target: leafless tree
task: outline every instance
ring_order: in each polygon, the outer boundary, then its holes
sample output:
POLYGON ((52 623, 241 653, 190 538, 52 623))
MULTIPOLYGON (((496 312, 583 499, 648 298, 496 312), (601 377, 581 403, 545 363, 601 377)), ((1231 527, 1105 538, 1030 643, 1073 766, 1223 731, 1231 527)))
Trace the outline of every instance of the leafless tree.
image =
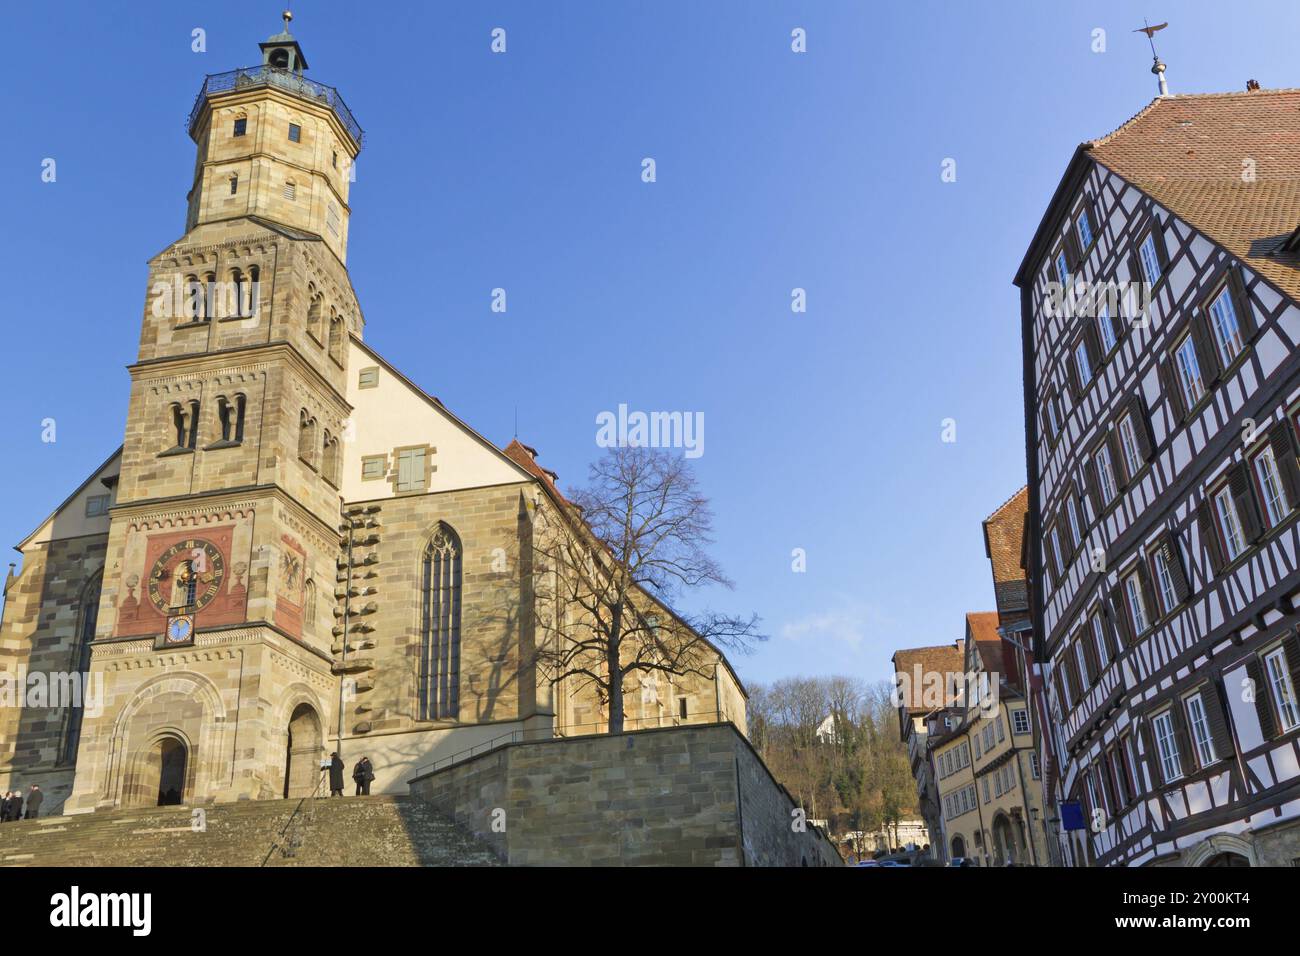
POLYGON ((758 619, 709 613, 691 615, 674 612, 671 606, 683 593, 707 586, 733 586, 707 550, 712 540, 712 512, 684 458, 661 449, 621 447, 611 449, 591 466, 588 486, 568 492, 568 501, 559 503, 560 519, 538 528, 533 545, 540 603, 538 664, 552 681, 578 676, 582 686, 594 684, 608 709, 608 732, 619 733, 624 726, 624 682, 631 674, 713 677, 719 649, 746 650, 765 638, 757 630, 758 619))

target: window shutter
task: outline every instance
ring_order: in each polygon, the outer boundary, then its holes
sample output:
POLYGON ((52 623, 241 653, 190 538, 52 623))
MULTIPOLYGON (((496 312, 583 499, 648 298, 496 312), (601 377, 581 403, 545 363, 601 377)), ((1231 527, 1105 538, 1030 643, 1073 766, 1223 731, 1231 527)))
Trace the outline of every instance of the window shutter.
POLYGON ((1180 604, 1187 600, 1190 594, 1190 588, 1181 559, 1181 549, 1176 538, 1172 532, 1166 531, 1158 542, 1157 547, 1163 555, 1169 571, 1176 598, 1180 604))
POLYGON ((1228 483, 1246 539, 1251 542, 1257 541, 1262 534, 1262 526, 1257 511, 1247 463, 1243 461, 1236 464, 1229 473, 1228 483))
POLYGON ((1054 676, 1058 700, 1063 711, 1069 708, 1070 702, 1065 693, 1062 677, 1062 671, 1059 665, 1054 672, 1054 676))
POLYGON ((1264 677, 1262 663, 1258 658, 1251 658, 1246 664, 1247 674, 1253 685, 1254 703, 1262 734, 1265 740, 1272 740, 1277 735, 1277 727, 1271 704, 1271 691, 1264 677))
POLYGON ((1185 775, 1191 772, 1195 766, 1195 762, 1185 716, 1183 703, 1181 698, 1175 698, 1173 705, 1170 710, 1180 767, 1185 775))
POLYGON ((1159 363, 1159 372, 1163 390, 1168 398, 1172 414, 1175 422, 1180 423, 1184 420, 1187 411, 1184 404, 1183 397, 1176 369, 1175 358, 1171 355, 1159 363))
POLYGON ((1083 340, 1095 378, 1098 373, 1099 368, 1102 363, 1103 355, 1098 329, 1095 321, 1087 321, 1083 334, 1083 340))
POLYGON ((1057 587, 1059 580, 1059 576, 1057 571, 1055 557, 1051 543, 1051 528, 1049 527, 1043 541, 1043 563, 1044 567, 1047 572, 1048 578, 1053 588, 1057 587))
POLYGON ((1162 276, 1166 273, 1169 262, 1167 250, 1164 237, 1162 224, 1158 216, 1153 216, 1151 234, 1153 238, 1162 276))
POLYGON ((1275 459, 1286 496, 1287 503, 1291 508, 1300 505, 1300 465, 1298 467, 1293 428, 1290 421, 1285 419, 1270 428, 1268 438, 1275 459))
POLYGON ((1067 357, 1067 380, 1068 390, 1074 405, 1078 406, 1082 393, 1082 386, 1079 378, 1076 358, 1072 350, 1071 350, 1067 357))
POLYGON ((1293 630, 1282 642, 1282 647, 1285 652, 1287 663, 1293 689, 1300 688, 1300 639, 1293 630))
POLYGON ((1217 575, 1222 571, 1226 563, 1225 556, 1214 516, 1213 505, 1210 498, 1206 497, 1199 504, 1197 508, 1197 521, 1200 539, 1208 554, 1213 572, 1217 575))
POLYGON ((1117 485, 1120 490, 1127 488, 1131 478, 1128 474, 1126 458, 1124 457, 1116 429, 1111 429, 1108 433, 1105 440, 1110 453, 1113 474, 1117 485))
POLYGON ((1144 718, 1140 730, 1145 756, 1153 783, 1157 785, 1163 784, 1163 776, 1161 763, 1155 747, 1154 736, 1151 727, 1151 722, 1149 718, 1144 718))
POLYGON ((1209 331, 1208 318, 1202 309, 1194 315, 1191 322, 1191 334, 1203 381, 1207 390, 1217 381, 1221 371, 1217 350, 1209 331))
POLYGON ((1064 238, 1064 247, 1068 268, 1073 276, 1082 261, 1082 251, 1079 244, 1075 221, 1072 217, 1069 221, 1069 227, 1064 238))
POLYGON ((1225 710, 1223 706, 1218 683, 1213 680, 1201 686, 1201 698, 1204 706, 1208 728, 1214 745, 1215 752, 1217 759, 1226 759, 1235 752, 1233 737, 1227 722, 1225 710))
POLYGON ((1229 270, 1227 285, 1237 317, 1243 340, 1248 341, 1253 338, 1257 331, 1249 298, 1246 292, 1240 266, 1235 266, 1229 270))
POLYGON ((1121 805, 1117 799, 1115 786, 1112 777, 1108 751, 1103 751, 1097 764, 1104 794, 1108 807, 1117 811, 1121 805))
POLYGON ((1110 594, 1111 614, 1116 633, 1125 647, 1133 645, 1133 637, 1121 583, 1121 586, 1110 594))
POLYGON ((1162 605, 1157 601, 1152 584, 1148 558, 1142 554, 1136 569, 1144 603, 1147 610, 1148 625, 1153 625, 1156 620, 1163 616, 1162 605))
POLYGON ((1124 647, 1115 622, 1113 610, 1110 606, 1103 604, 1101 608, 1101 616, 1103 620, 1103 639, 1107 644, 1110 660, 1115 661, 1122 654, 1124 647))
POLYGON ((1100 240, 1102 229, 1102 223, 1098 213, 1098 207, 1094 196, 1088 195, 1085 201, 1085 208, 1092 232, 1094 243, 1100 240))
POLYGON ((1094 639, 1090 627, 1086 627, 1079 635, 1079 639, 1082 643, 1088 685, 1091 686, 1095 684, 1099 676, 1100 670, 1094 639))
POLYGON ((1154 437, 1144 401, 1140 394, 1133 394, 1128 403, 1128 410, 1132 421, 1139 454, 1144 462, 1148 462, 1152 460, 1154 448, 1154 437))
POLYGON ((1099 489, 1096 470, 1097 466, 1095 454, 1083 468, 1084 483, 1086 488, 1094 519, 1099 519, 1104 509, 1105 504, 1102 500, 1099 489))
POLYGON ((1069 675, 1071 689, 1073 693, 1071 704, 1076 705, 1083 697, 1083 686, 1072 647, 1067 646, 1065 650, 1064 663, 1069 675))

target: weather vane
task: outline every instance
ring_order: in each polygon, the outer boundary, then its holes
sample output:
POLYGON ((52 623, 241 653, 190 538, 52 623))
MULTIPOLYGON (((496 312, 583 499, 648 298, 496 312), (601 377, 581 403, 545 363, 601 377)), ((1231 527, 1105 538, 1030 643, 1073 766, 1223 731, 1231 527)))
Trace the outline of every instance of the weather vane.
POLYGON ((1152 26, 1144 17, 1144 27, 1132 31, 1145 33, 1148 37, 1153 56, 1153 65, 1150 71, 1157 76, 1160 96, 1168 95, 1167 83, 1164 75, 1166 68, 1165 64, 1160 61, 1154 46, 1154 37, 1155 33, 1167 27, 1168 21, 1152 26))

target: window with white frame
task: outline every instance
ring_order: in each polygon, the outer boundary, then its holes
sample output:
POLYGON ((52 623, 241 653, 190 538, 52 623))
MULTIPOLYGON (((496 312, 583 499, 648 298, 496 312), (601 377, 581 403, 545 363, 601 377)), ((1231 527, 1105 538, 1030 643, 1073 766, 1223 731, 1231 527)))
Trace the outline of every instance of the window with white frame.
POLYGON ((1055 439, 1060 432, 1061 427, 1058 415, 1055 397, 1048 398, 1047 406, 1049 427, 1051 431, 1051 438, 1055 439))
POLYGON ((1277 462, 1271 446, 1267 445, 1253 458, 1252 462, 1269 526, 1273 527, 1281 522, 1291 508, 1286 498, 1278 471, 1277 462))
POLYGON ((1126 578, 1124 584, 1130 617, 1134 635, 1140 635, 1148 629, 1150 620, 1149 613, 1144 601, 1139 577, 1136 572, 1126 578))
POLYGON ((1138 444, 1136 429, 1132 414, 1128 413, 1121 418, 1118 427, 1121 448, 1124 460, 1127 475, 1131 477, 1137 474, 1141 470, 1143 463, 1138 444))
POLYGON ((1081 250, 1086 250, 1091 246, 1093 239, 1092 225, 1090 221, 1087 209, 1082 209, 1076 222, 1076 228, 1081 250))
POLYGON ((1219 519, 1225 551, 1229 561, 1235 560, 1245 549, 1245 541, 1234 498, 1229 487, 1226 486, 1214 495, 1215 508, 1219 519))
POLYGON ((1075 346, 1074 355, 1078 380, 1081 387, 1086 386, 1092 379, 1092 370, 1085 341, 1081 341, 1075 346))
POLYGON ((1055 264, 1058 282, 1064 287, 1070 286, 1070 276, 1067 258, 1063 249, 1056 256, 1055 264))
POLYGON ((104 494, 102 495, 92 495, 87 497, 85 505, 85 517, 94 517, 103 515, 107 513, 109 508, 110 495, 104 494))
POLYGON ((1030 730, 1029 719, 1027 709, 1017 709, 1012 711, 1013 733, 1019 735, 1029 734, 1030 730))
POLYGON ((1091 630, 1100 670, 1104 670, 1108 665, 1110 661, 1109 651, 1104 634, 1102 621, 1100 614, 1094 614, 1091 618, 1091 630))
POLYGON ((1167 710, 1154 718, 1153 723, 1157 749, 1163 776, 1165 782, 1171 782, 1183 777, 1183 772, 1171 712, 1167 710))
POLYGON ((1225 287, 1211 303, 1209 311, 1216 347, 1222 366, 1226 368, 1231 365, 1243 348, 1238 319, 1229 290, 1225 287))
POLYGON ((1108 504, 1117 495, 1117 485, 1109 448, 1105 443, 1097 447, 1094 458, 1099 490, 1103 500, 1103 504, 1108 504))
POLYGON ((1104 353, 1109 353, 1117 343, 1113 325, 1110 317, 1108 304, 1103 303, 1099 306, 1097 319, 1100 337, 1104 353))
POLYGON ((1051 528, 1050 536, 1057 572, 1062 574, 1067 570, 1060 543, 1058 530, 1055 525, 1051 528))
POLYGON ((1089 806, 1095 809, 1101 809, 1105 811, 1105 805, 1101 800, 1094 781, 1092 772, 1085 772, 1083 775, 1088 797, 1089 806))
POLYGON ((1149 233, 1144 239, 1139 248, 1139 255, 1144 279, 1149 285, 1153 285, 1159 280, 1161 273, 1154 233, 1149 233))
POLYGON ((1031 751, 1029 755, 1031 777, 1036 780, 1041 778, 1041 767, 1039 754, 1035 751, 1031 751))
POLYGON ((1185 408, 1192 409, 1205 394, 1205 387, 1196 352, 1194 342, 1189 334, 1175 351, 1175 360, 1179 386, 1181 390, 1185 408))
POLYGON ((1082 535, 1077 506, 1076 502, 1072 494, 1067 494, 1066 505, 1066 510, 1070 533, 1071 546, 1077 548, 1081 541, 1082 535))
POLYGON ((1003 718, 1000 714, 996 721, 997 741, 1002 742, 1005 738, 1005 726, 1003 718))
POLYGON ((1265 656, 1265 661, 1270 689, 1283 732, 1290 731, 1300 724, 1300 715, 1284 649, 1280 648, 1265 656))
POLYGON ((1210 732, 1203 699, 1199 691, 1185 699, 1193 748, 1200 766, 1205 767, 1214 762, 1216 758, 1213 742, 1210 732))
POLYGON ((1074 651, 1081 683, 1085 686, 1080 689, 1085 690, 1088 683, 1088 671, 1086 663, 1086 656, 1082 641, 1077 641, 1074 645, 1074 651))
POLYGON ((1152 562, 1154 567, 1156 588, 1160 600, 1161 608, 1164 613, 1169 613, 1176 607, 1178 600, 1165 550, 1159 547, 1152 555, 1152 562))

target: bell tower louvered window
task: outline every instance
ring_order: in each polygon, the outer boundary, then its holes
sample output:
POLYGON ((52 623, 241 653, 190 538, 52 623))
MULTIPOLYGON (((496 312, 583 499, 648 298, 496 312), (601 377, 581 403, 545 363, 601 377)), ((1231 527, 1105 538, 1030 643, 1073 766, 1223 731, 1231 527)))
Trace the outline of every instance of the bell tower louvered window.
POLYGON ((459 710, 459 668, 461 589, 461 545, 454 532, 444 524, 435 531, 423 555, 421 645, 418 694, 420 719, 458 718, 459 710))

